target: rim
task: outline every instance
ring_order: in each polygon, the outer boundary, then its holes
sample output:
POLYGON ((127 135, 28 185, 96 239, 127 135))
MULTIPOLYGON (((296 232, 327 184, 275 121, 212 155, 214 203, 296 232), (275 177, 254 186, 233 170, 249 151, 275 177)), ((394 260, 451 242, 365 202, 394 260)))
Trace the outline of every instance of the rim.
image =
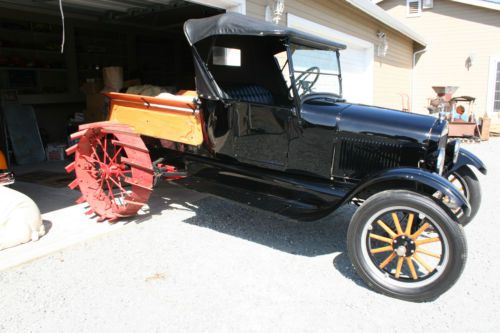
POLYGON ((368 268, 377 279, 393 286, 408 288, 419 288, 431 284, 442 275, 449 261, 449 245, 442 229, 433 219, 421 211, 414 208, 403 206, 387 208, 374 214, 365 224, 362 234, 362 254, 364 259, 368 264, 368 268))
POLYGON ((467 184, 463 178, 457 173, 452 173, 448 178, 449 181, 468 199, 469 199, 469 190, 467 184))
MULTIPOLYGON (((452 173, 447 178, 458 191, 464 195, 467 200, 469 199, 469 190, 467 184, 463 178, 457 173, 452 173)), ((459 208, 454 208, 456 209, 452 209, 453 213, 460 219, 463 215, 463 211, 459 208)), ((450 199, 446 195, 444 199, 446 203, 446 201, 450 199)))
POLYGON ((76 147, 75 161, 67 171, 75 170, 76 180, 70 184, 70 188, 79 187, 83 197, 76 202, 87 202, 90 208, 87 214, 96 214, 100 221, 106 219, 113 221, 121 217, 134 215, 147 201, 151 192, 153 177, 153 172, 148 151, 140 137, 124 126, 89 128, 85 131, 76 147))

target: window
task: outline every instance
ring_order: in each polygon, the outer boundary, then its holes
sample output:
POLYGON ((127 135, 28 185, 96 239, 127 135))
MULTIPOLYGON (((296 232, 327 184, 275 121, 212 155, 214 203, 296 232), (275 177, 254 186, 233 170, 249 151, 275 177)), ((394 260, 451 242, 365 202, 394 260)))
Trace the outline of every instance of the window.
POLYGON ((422 0, 422 9, 432 9, 433 7, 433 0, 422 0))
POLYGON ((340 72, 337 52, 332 50, 326 50, 316 49, 296 44, 291 44, 292 56, 292 61, 295 79, 298 93, 302 96, 313 93, 327 93, 339 96, 341 95, 340 80, 340 72))
POLYGON ((498 62, 497 63, 496 73, 495 82, 495 86, 493 106, 493 111, 496 112, 500 112, 500 61, 498 62))
POLYGON ((422 8, 421 0, 407 0, 407 17, 414 17, 421 16, 422 8))
POLYGON ((213 56, 212 63, 215 65, 226 66, 237 67, 241 67, 241 50, 237 49, 221 47, 213 47, 213 56))
POLYGON ((288 58, 287 51, 282 51, 274 56, 277 63, 281 71, 283 78, 287 85, 287 89, 291 87, 290 73, 288 63, 288 58))

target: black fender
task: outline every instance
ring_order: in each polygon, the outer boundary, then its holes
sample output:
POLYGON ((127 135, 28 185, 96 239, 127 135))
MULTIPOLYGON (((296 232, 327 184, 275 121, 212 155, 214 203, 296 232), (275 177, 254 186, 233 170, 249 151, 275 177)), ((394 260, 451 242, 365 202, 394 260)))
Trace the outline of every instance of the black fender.
MULTIPOLYGON (((466 215, 469 216, 471 209, 469 202, 465 197, 452 183, 442 176, 419 168, 396 168, 386 170, 367 178, 362 181, 353 189, 348 193, 344 199, 344 203, 349 202, 360 193, 372 189, 379 191, 404 188, 417 191, 424 187, 431 188, 435 192, 439 191, 450 199, 448 204, 445 204, 450 208, 461 208, 466 215)), ((432 196, 432 193, 420 191, 424 195, 432 196)))
POLYGON ((463 166, 468 165, 474 166, 477 169, 483 174, 486 175, 487 171, 485 164, 476 156, 472 153, 465 149, 460 148, 459 155, 456 163, 452 164, 448 169, 444 176, 447 177, 452 173, 457 170, 463 166))

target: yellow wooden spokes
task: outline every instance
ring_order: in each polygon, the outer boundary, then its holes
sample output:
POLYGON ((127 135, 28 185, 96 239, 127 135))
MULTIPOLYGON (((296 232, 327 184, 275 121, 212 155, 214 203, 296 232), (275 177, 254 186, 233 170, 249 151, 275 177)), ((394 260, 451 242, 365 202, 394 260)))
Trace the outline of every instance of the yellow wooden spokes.
POLYGON ((414 215, 413 213, 409 213, 408 220, 405 231, 406 236, 411 234, 411 230, 413 223, 414 215))
POLYGON ((397 237, 397 234, 386 225, 382 220, 378 220, 377 222, 379 225, 381 227, 393 238, 397 237))
POLYGON ((388 265, 396 256, 396 253, 394 252, 392 252, 379 266, 380 269, 382 269, 388 265))
POLYGON ((457 178, 455 176, 451 176, 449 179, 449 180, 452 184, 457 178))
POLYGON ((396 227, 397 232, 399 235, 403 234, 403 231, 400 224, 397 214, 394 212, 393 211, 392 216, 393 220, 396 227))
POLYGON ((414 241, 415 240, 431 225, 428 223, 426 223, 420 227, 411 237, 414 241))
POLYGON ((434 237, 432 238, 428 238, 419 240, 415 240, 415 243, 417 246, 429 243, 438 242, 439 242, 442 240, 438 237, 434 237))
POLYGON ((419 248, 418 249, 417 247, 416 252, 420 253, 433 257, 440 259, 441 257, 441 255, 433 253, 425 249, 419 248))
POLYGON ((401 269, 404 262, 404 256, 403 258, 402 256, 398 258, 398 262, 397 263, 395 277, 398 278, 400 277, 401 269))
POLYGON ((378 240, 391 244, 393 243, 393 240, 390 238, 384 237, 376 234, 370 233, 369 237, 374 239, 378 240))
POLYGON ((405 260, 409 269, 412 279, 415 280, 419 279, 413 260, 430 273, 436 270, 421 257, 417 253, 435 258, 440 259, 442 255, 419 247, 420 245, 437 242, 441 241, 440 237, 417 239, 432 225, 427 222, 420 226, 416 232, 411 233, 415 220, 415 213, 409 211, 404 231, 402 227, 401 222, 396 212, 392 212, 391 214, 395 230, 390 227, 383 221, 379 219, 376 223, 390 236, 388 237, 373 233, 368 234, 370 238, 376 240, 389 244, 389 245, 376 248, 370 250, 371 254, 391 252, 379 265, 379 269, 383 269, 388 265, 397 257, 396 269, 394 275, 398 280, 401 276, 405 260), (408 236, 415 241, 416 250, 411 256, 406 257, 402 255, 400 256, 397 254, 392 245, 397 237, 401 237, 404 235, 408 236))
POLYGON ((384 252, 393 251, 393 247, 391 246, 387 246, 378 248, 374 249, 372 249, 369 251, 373 254, 384 252))
POLYGON ((409 266, 412 277, 415 280, 419 279, 418 278, 415 268, 413 264, 412 259, 411 257, 406 257, 406 261, 408 266, 409 266))
POLYGON ((413 258, 429 272, 429 273, 433 271, 433 269, 419 256, 415 253, 414 255, 413 253, 413 258))

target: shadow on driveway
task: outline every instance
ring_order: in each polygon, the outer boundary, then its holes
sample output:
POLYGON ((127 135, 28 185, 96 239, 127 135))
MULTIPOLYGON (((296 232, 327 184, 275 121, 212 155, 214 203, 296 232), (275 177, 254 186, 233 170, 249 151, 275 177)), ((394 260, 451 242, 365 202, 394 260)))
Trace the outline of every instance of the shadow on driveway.
POLYGON ((198 227, 205 228, 266 246, 270 248, 294 255, 313 257, 337 253, 333 261, 333 265, 339 272, 359 285, 365 287, 365 283, 357 275, 347 255, 346 241, 348 224, 356 209, 355 205, 345 205, 330 215, 317 221, 311 222, 299 222, 285 218, 281 216, 249 207, 217 197, 210 196, 192 203, 181 200, 175 195, 172 199, 160 196, 153 196, 149 202, 150 209, 149 213, 140 218, 136 218, 127 222, 141 223, 149 220, 156 216, 160 216, 164 210, 173 209, 188 210, 196 215, 183 221, 198 227))

